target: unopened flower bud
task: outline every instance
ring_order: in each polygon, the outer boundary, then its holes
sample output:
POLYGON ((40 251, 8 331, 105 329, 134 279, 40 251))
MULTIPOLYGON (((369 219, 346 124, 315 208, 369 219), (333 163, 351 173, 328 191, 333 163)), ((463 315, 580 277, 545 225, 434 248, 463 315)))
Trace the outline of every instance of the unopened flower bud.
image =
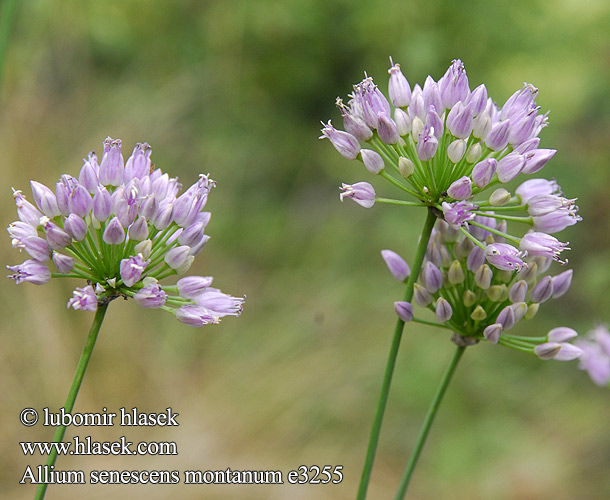
POLYGON ((525 163, 522 170, 522 173, 527 174, 531 174, 537 172, 543 168, 546 164, 555 154, 557 150, 549 149, 536 149, 525 154, 525 163))
POLYGON ((570 340, 578 335, 576 331, 571 328, 567 327, 558 327, 549 331, 547 338, 549 342, 557 342, 561 343, 570 340))
POLYGON ((193 299, 202 293, 206 288, 210 287, 213 281, 213 277, 190 276, 178 280, 177 287, 179 295, 188 299, 193 299))
POLYGON ((487 318, 487 313, 481 305, 477 305, 473 311, 470 316, 473 320, 478 321, 482 321, 487 318))
POLYGON ((42 213, 49 218, 53 218, 61 214, 58 207, 55 193, 48 187, 36 181, 30 181, 33 197, 36 204, 42 213))
POLYGON ((142 254, 145 259, 148 259, 152 251, 152 241, 149 239, 145 239, 147 240, 142 241, 135 245, 134 250, 135 254, 142 254))
POLYGON ((410 118, 408 114, 400 108, 396 108, 394 112, 394 119, 396 126, 399 135, 403 137, 410 133, 412 129, 412 123, 410 118))
POLYGON ((391 250, 382 250, 381 254, 386 264, 392 275, 396 280, 400 282, 404 282, 410 275, 410 269, 406 261, 399 255, 395 252, 391 250))
POLYGON ((93 198, 93 214, 95 218, 100 222, 106 221, 109 217, 112 211, 112 200, 111 196, 106 187, 102 186, 98 186, 95 194, 93 198))
POLYGON ((528 310, 528 306, 527 303, 522 301, 523 302, 518 302, 513 304, 510 306, 513 311, 515 315, 515 323, 516 323, 522 320, 526 314, 528 310))
POLYGON ((475 282, 478 287, 484 290, 486 290, 490 288, 492 277, 493 279, 493 272, 487 264, 484 264, 479 267, 475 273, 475 282))
POLYGON ((538 282, 531 292, 530 297, 532 301, 538 303, 542 303, 546 301, 552 297, 553 291, 553 285, 551 276, 546 276, 539 282, 538 282))
POLYGON ((400 137, 395 123, 389 116, 384 113, 379 113, 378 118, 378 123, 377 130, 380 140, 386 144, 395 144, 399 141, 400 137))
POLYGON ((486 293, 488 298, 493 302, 500 302, 504 300, 504 295, 509 293, 506 285, 502 284, 503 285, 493 285, 488 288, 486 293))
POLYGON ((395 301, 394 304, 394 309, 396 313, 403 322, 410 322, 413 318, 413 306, 409 302, 401 301, 395 301))
POLYGON ((104 154, 103 154, 99 169, 99 180, 102 185, 106 185, 119 186, 123 178, 124 168, 124 161, 121 152, 121 140, 112 140, 109 136, 104 142, 104 154))
POLYGON ((500 182, 505 183, 517 177, 523 168, 524 162, 524 157, 518 153, 512 152, 498 161, 496 173, 500 182))
POLYGON ((570 269, 556 276, 552 277, 553 289, 553 299, 558 298, 564 295, 570 287, 572 279, 573 270, 570 269))
POLYGON ((494 175, 496 171, 497 165, 497 160, 494 158, 487 158, 476 164, 473 169, 472 174, 472 178, 475 185, 481 189, 487 186, 490 182, 494 175))
POLYGON ((501 151, 507 146, 509 137, 510 124, 510 120, 505 120, 495 124, 487 135, 485 139, 485 144, 491 149, 495 151, 501 151))
POLYGON ((561 344, 556 342, 548 342, 536 346, 534 349, 534 354, 539 358, 545 360, 549 360, 554 358, 559 352, 561 348, 561 344))
POLYGON ((454 260, 451 264, 447 273, 447 278, 449 282, 454 285, 461 283, 465 280, 465 275, 462 267, 459 261, 454 260))
POLYGON ((416 302, 419 306, 424 308, 431 304, 433 300, 432 295, 422 286, 418 283, 414 283, 414 298, 416 302))
POLYGON ((411 90, 408 81, 400 69, 400 65, 396 62, 388 71, 390 75, 388 88, 390 100, 394 106, 397 108, 409 106, 411 102, 411 90))
POLYGON ((435 311, 436 317, 439 323, 444 323, 450 319, 451 319, 453 312, 451 306, 447 300, 442 297, 439 297, 436 302, 435 311))
POLYGON ((485 140, 491 130, 492 126, 492 122, 488 112, 485 110, 474 118, 473 125, 473 136, 482 140, 485 140))
POLYGON ((398 161, 398 165, 400 173, 404 178, 407 178, 413 174, 415 167, 413 161, 407 158, 401 156, 398 161))
POLYGON ((511 198, 511 193, 503 188, 498 188, 492 193, 489 199, 490 204, 497 207, 502 206, 509 202, 511 198))
POLYGON ((80 217, 75 214, 71 214, 64 220, 64 230, 76 241, 81 241, 85 239, 88 230, 86 222, 80 217))
POLYGON ((188 272, 194 261, 195 257, 194 255, 190 254, 181 265, 177 268, 176 267, 176 272, 178 275, 182 275, 188 272))
POLYGON ((537 313, 539 309, 539 304, 537 303, 533 303, 528 306, 528 307, 527 311, 524 316, 525 319, 532 319, 537 313))
POLYGON ((512 303, 520 302, 524 301, 527 293, 528 287, 527 283, 523 280, 519 280, 512 285, 509 290, 509 298, 512 303))
POLYGON ((59 250, 66 247, 72 243, 72 237, 66 231, 58 226, 47 217, 43 216, 40 221, 41 225, 43 226, 48 244, 53 250, 59 250))
POLYGON ((508 330, 513 327, 516 321, 514 311, 511 306, 506 306, 498 315, 496 322, 497 323, 502 325, 503 330, 508 330))
POLYGON ((463 296, 463 302, 466 307, 470 307, 475 304, 477 299, 477 295, 472 291, 470 290, 465 290, 463 296))
POLYGON ((447 148, 447 154, 449 159, 454 163, 458 163, 463 157, 466 151, 467 144, 464 139, 457 139, 452 142, 447 148))
POLYGON ((484 250, 477 246, 474 246, 468 255, 467 262, 467 269, 475 273, 477 269, 485 263, 485 255, 484 250))
POLYGON ((502 325, 496 323, 489 326, 485 328, 484 333, 485 338, 490 342, 494 344, 497 344, 502 331, 502 325))
POLYGON ((469 163, 473 163, 477 162, 480 158, 482 154, 482 148, 479 142, 473 144, 467 149, 466 156, 466 161, 469 163))
POLYGON ((376 175, 380 173, 384 168, 384 162, 382 157, 375 151, 368 149, 361 149, 360 152, 362 160, 367 170, 371 173, 376 175))
POLYGON ((129 226, 128 233, 130 239, 134 241, 142 241, 148 238, 149 231, 148 226, 147 220, 144 216, 140 216, 129 226))
POLYGON ((189 256, 190 247, 183 245, 173 248, 167 252, 164 259, 167 264, 173 269, 177 269, 184 264, 189 256))
POLYGON ((419 116, 415 116, 412 121, 412 124, 411 133, 416 143, 417 142, 419 141, 420 134, 421 135, 424 128, 424 124, 420 117, 419 116))
POLYGON ((564 342, 560 343, 561 347, 559 351, 553 359, 557 361, 569 361, 574 360, 579 358, 583 355, 584 351, 578 347, 569 343, 564 342))
POLYGON ((465 200, 472 196, 472 184, 471 180, 468 176, 464 176, 459 179, 453 182, 447 190, 447 194, 452 198, 459 200, 465 200))
POLYGON ((65 255, 57 252, 53 252, 52 260, 56 267, 60 273, 65 274, 69 273, 74 268, 75 259, 70 256, 65 255))
POLYGON ((437 266, 430 262, 426 262, 423 268, 422 273, 422 282, 426 289, 431 293, 436 293, 441 287, 443 282, 441 273, 437 266))
POLYGON ((125 232, 118 218, 115 215, 110 221, 106 227, 103 234, 103 241, 108 244, 113 245, 117 245, 124 242, 125 238, 125 232))

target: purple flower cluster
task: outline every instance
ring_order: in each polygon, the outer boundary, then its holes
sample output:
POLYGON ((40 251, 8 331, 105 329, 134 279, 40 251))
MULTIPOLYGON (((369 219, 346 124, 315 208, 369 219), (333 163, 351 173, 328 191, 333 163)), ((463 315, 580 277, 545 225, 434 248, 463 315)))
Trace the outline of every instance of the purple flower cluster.
POLYGON ((420 199, 430 202, 440 202, 445 197, 462 200, 464 196, 455 197, 451 192, 453 183, 458 182, 466 190, 479 190, 493 183, 506 183, 521 173, 531 174, 541 170, 556 151, 551 149, 539 149, 539 133, 547 124, 547 114, 542 114, 535 101, 539 90, 527 83, 517 91, 499 108, 489 96, 485 85, 480 85, 471 91, 464 66, 460 60, 454 60, 444 75, 437 82, 429 75, 422 88, 418 83, 411 88, 399 65, 394 63, 389 70, 388 99, 369 76, 355 86, 347 105, 341 99, 337 99, 345 130, 337 130, 330 121, 324 125, 321 138, 328 138, 342 156, 348 159, 360 159, 371 173, 381 173, 388 163, 399 173, 398 164, 402 157, 413 163, 414 171, 406 177, 420 199))
MULTIPOLYGON (((468 228, 475 236, 488 242, 484 249, 477 245, 461 231, 440 219, 432 233, 421 272, 414 286, 414 300, 419 306, 433 311, 438 322, 462 336, 478 341, 483 339, 532 353, 543 359, 568 360, 578 358, 585 349, 580 344, 576 346, 568 342, 577 335, 574 330, 564 327, 556 328, 543 337, 527 337, 515 336, 508 333, 520 320, 532 318, 544 302, 563 296, 569 288, 572 280, 572 269, 553 275, 547 274, 553 261, 552 256, 509 252, 502 238, 475 226, 468 228)), ((395 252, 384 250, 382 255, 389 269, 397 280, 403 281, 405 276, 404 270, 409 268, 406 262, 395 252)), ((413 304, 401 301, 394 304, 395 311, 403 321, 413 320, 413 304)))
POLYGON ((131 297, 143 307, 164 309, 175 315, 178 320, 192 326, 218 323, 223 316, 240 314, 245 298, 233 297, 211 287, 212 277, 184 277, 173 286, 160 286, 159 281, 172 275, 185 273, 210 238, 205 232, 211 213, 203 211, 210 191, 216 183, 204 174, 182 194, 180 182, 152 165, 149 144, 137 144, 126 162, 121 154, 121 141, 108 138, 104 141, 104 150, 100 163, 94 153, 90 153, 76 178, 66 174, 61 176, 54 190, 36 181, 30 181, 34 203, 30 203, 21 191, 13 191, 19 220, 10 224, 8 230, 14 248, 25 251, 31 258, 19 265, 8 266, 16 283, 28 282, 40 285, 49 282, 52 277, 73 277, 88 280, 88 286, 76 289, 67 306, 75 309, 95 311, 98 305, 120 296, 131 297))
MULTIPOLYGON (((475 224, 485 236, 491 233, 504 237, 506 241, 496 242, 484 250, 488 262, 500 269, 518 271, 524 265, 523 256, 545 256, 561 262, 560 254, 569 247, 552 236, 581 220, 574 199, 564 197, 555 182, 540 178, 526 180, 512 193, 504 186, 521 174, 529 175, 540 171, 555 154, 556 150, 539 148, 539 133, 547 124, 547 114, 542 114, 535 101, 539 90, 527 83, 499 108, 489 96, 484 84, 471 90, 462 61, 455 60, 438 82, 429 76, 423 85, 410 86, 398 64, 391 64, 387 98, 369 76, 355 86, 347 104, 337 99, 345 130, 337 130, 329 121, 322 130, 322 138, 327 138, 346 159, 359 159, 370 173, 380 175, 404 192, 416 198, 418 202, 378 198, 374 187, 367 182, 342 185, 341 199, 350 198, 367 209, 379 202, 430 207, 454 228, 465 230, 475 224), (509 233, 508 221, 527 224, 533 230, 524 236, 509 233), (483 190, 501 184, 489 196, 482 196, 483 190)), ((486 245, 485 239, 478 239, 480 245, 486 245)), ((470 231, 470 235, 477 239, 476 231, 470 231)))

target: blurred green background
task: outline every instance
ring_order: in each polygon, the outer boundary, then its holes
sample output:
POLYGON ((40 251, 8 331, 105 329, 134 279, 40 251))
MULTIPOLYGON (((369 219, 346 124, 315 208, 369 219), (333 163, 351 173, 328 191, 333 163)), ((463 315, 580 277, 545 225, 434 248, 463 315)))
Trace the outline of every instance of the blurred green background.
MULTIPOLYGON (((388 247, 412 259, 422 219, 418 210, 379 206, 367 211, 338 199, 339 183, 371 179, 362 167, 341 158, 327 142, 318 141, 320 119, 341 122, 333 103, 367 72, 385 89, 390 56, 400 63, 411 84, 441 76, 454 57, 464 60, 472 88, 483 82, 499 105, 526 81, 540 88, 538 103, 552 114, 541 145, 560 151, 541 173, 556 178, 570 197, 578 197, 584 221, 559 235, 571 243, 570 262, 575 271, 571 293, 543 307, 536 318, 517 327, 522 334, 540 334, 557 325, 569 325, 584 333, 598 322, 610 322, 610 153, 610 4, 605 0, 426 1, 234 0, 168 2, 121 0, 98 2, 34 0, 17 2, 0 88, 0 208, 4 227, 16 218, 10 187, 29 192, 30 178, 52 186, 63 172, 76 175, 88 151, 99 150, 106 135, 122 138, 126 157, 138 140, 152 144, 154 164, 190 185, 202 171, 219 182, 209 201, 211 240, 192 271, 212 276, 225 292, 248 295, 244 315, 215 327, 192 329, 176 322, 170 315, 118 300, 111 306, 75 408, 82 413, 136 407, 149 413, 171 407, 180 414, 178 428, 82 428, 68 431, 66 437, 92 435, 96 440, 177 441, 178 457, 59 457, 57 469, 247 469, 288 471, 302 465, 344 465, 341 485, 199 486, 50 486, 47 499, 118 499, 351 499, 355 495, 395 318, 390 305, 404 293, 388 274, 378 251, 388 247)), ((610 392, 596 387, 575 364, 543 362, 498 346, 480 345, 468 350, 451 386, 412 483, 409 499, 427 499, 607 499, 610 494, 610 392)), ((53 430, 39 425, 27 429, 17 421, 21 408, 58 408, 64 400, 93 315, 65 309, 76 282, 56 281, 41 287, 1 280, 0 293, 3 314, 0 359, 3 400, 0 410, 0 497, 14 500, 33 498, 34 487, 17 484, 26 466, 44 461, 22 455, 18 441, 52 440, 53 430)), ((370 489, 370 499, 392 498, 432 394, 453 349, 445 333, 411 324, 406 329, 370 489)), ((6 236, 0 254, 3 265, 23 261, 6 236)))

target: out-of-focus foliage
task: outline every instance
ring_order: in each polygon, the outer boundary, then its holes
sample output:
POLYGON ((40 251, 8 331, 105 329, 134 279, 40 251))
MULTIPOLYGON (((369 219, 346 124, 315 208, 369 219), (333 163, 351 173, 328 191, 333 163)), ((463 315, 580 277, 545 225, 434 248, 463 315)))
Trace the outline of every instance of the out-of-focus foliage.
MULTIPOLYGON (((181 2, 116 0, 102 2, 20 1, 0 89, 0 211, 4 227, 15 218, 10 186, 28 193, 30 178, 53 186, 62 173, 76 174, 88 150, 99 149, 106 135, 123 139, 127 155, 137 140, 151 143, 154 163, 190 184, 200 172, 210 172, 218 184, 210 200, 212 238, 194 271, 213 275, 224 291, 249 295, 242 318, 200 330, 188 329, 160 311, 142 310, 133 302, 112 303, 75 409, 79 412, 137 406, 144 411, 162 411, 169 406, 179 413, 180 428, 128 429, 118 427, 70 429, 66 437, 91 435, 97 440, 176 440, 178 457, 59 457, 57 469, 274 469, 286 472, 301 465, 344 464, 344 482, 336 486, 50 486, 48 498, 301 498, 338 499, 354 497, 394 321, 391 303, 403 294, 386 270, 378 251, 388 247, 412 259, 422 213, 389 206, 367 210, 337 200, 340 181, 372 180, 363 168, 340 158, 328 143, 317 140, 320 119, 340 121, 333 104, 337 95, 345 97, 366 70, 384 88, 391 54, 413 84, 441 76, 453 58, 464 60, 472 87, 484 82, 500 104, 526 80, 539 87, 541 108, 551 110, 550 127, 542 132, 542 145, 560 150, 541 174, 556 177, 568 195, 578 197, 583 222, 559 235, 571 243, 570 263, 575 269, 573 289, 520 328, 542 333, 561 323, 585 332, 598 321, 609 322, 610 266, 610 153, 610 3, 600 0, 441 1, 218 0, 181 2)), ((609 393, 594 386, 574 364, 544 363, 494 345, 469 348, 451 387, 413 481, 411 499, 603 499, 610 490, 609 393)), ((54 430, 40 426, 25 428, 17 422, 21 408, 58 407, 63 402, 91 319, 89 314, 64 310, 74 282, 54 282, 41 288, 4 281, 0 285, 3 316, 0 373, 2 379, 0 496, 11 499, 32 498, 34 487, 17 484, 27 464, 41 464, 40 457, 23 457, 17 442, 51 439, 54 430)), ((452 349, 445 333, 411 325, 407 326, 371 486, 371 498, 391 498, 434 389, 452 349)), ((12 265, 24 259, 10 248, 8 235, 0 249, 1 262, 12 265)))

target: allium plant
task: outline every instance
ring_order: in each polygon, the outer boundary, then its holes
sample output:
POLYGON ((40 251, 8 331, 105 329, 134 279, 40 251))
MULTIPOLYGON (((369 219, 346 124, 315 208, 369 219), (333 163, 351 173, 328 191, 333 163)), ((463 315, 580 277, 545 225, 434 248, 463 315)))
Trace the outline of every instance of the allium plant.
MULTIPOLYGON (((109 302, 119 297, 132 298, 142 307, 161 309, 173 314, 179 322, 196 327, 219 323, 222 317, 240 315, 245 298, 228 295, 211 286, 213 277, 189 276, 179 278, 175 284, 162 285, 161 281, 174 275, 184 275, 210 238, 205 232, 211 213, 204 211, 208 196, 215 183, 208 175, 201 175, 197 181, 182 193, 180 182, 152 165, 150 145, 138 143, 125 163, 121 151, 121 141, 106 138, 101 160, 92 152, 86 158, 77 178, 67 174, 61 176, 54 190, 36 181, 31 181, 33 205, 21 191, 13 191, 19 220, 10 224, 8 230, 14 248, 25 251, 31 257, 18 265, 8 266, 16 283, 46 284, 53 278, 75 278, 85 280, 84 286, 76 287, 67 308, 96 312, 64 409, 71 412, 109 302)), ((54 442, 62 441, 66 427, 59 426, 54 442)), ((44 498, 47 484, 40 484, 36 498, 44 498)), ((54 451, 46 464, 53 465, 57 455, 54 451)))
POLYGON ((428 75, 424 85, 411 87, 398 64, 391 63, 387 97, 369 76, 355 86, 346 105, 340 97, 336 103, 342 116, 344 130, 335 129, 330 120, 321 131, 344 158, 361 162, 369 173, 384 179, 408 199, 379 197, 371 183, 342 184, 341 200, 349 198, 367 209, 378 203, 427 208, 427 217, 411 267, 396 253, 385 249, 382 254, 394 278, 407 284, 404 297, 393 305, 398 318, 383 381, 357 498, 366 496, 396 358, 405 321, 418 321, 451 330, 457 349, 442 380, 400 484, 396 498, 403 497, 446 388, 466 347, 484 341, 515 348, 543 359, 568 360, 579 358, 584 351, 570 342, 577 332, 562 326, 538 337, 514 335, 510 330, 522 320, 533 317, 544 302, 562 296, 571 284, 572 270, 556 271, 553 263, 566 264, 563 253, 569 246, 553 235, 581 220, 575 200, 564 196, 556 181, 530 176, 539 172, 557 151, 540 147, 539 133, 549 122, 536 103, 538 89, 526 83, 500 107, 490 98, 484 84, 471 90, 462 61, 455 60, 438 82, 428 75), (435 312, 436 322, 414 318, 413 297, 418 305, 435 312), (517 189, 511 189, 512 181, 520 179, 517 189))

